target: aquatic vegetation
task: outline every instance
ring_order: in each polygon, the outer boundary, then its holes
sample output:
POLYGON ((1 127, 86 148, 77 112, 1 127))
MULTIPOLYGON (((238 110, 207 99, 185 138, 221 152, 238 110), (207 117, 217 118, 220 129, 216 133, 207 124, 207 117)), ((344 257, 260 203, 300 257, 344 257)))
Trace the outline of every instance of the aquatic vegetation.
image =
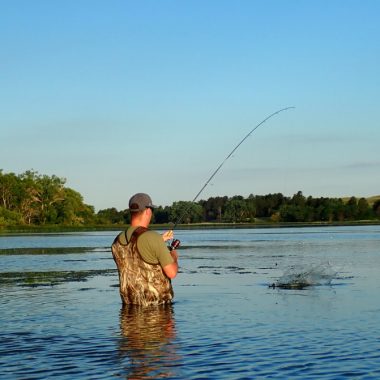
POLYGON ((111 269, 104 269, 102 270, 93 270, 71 271, 57 271, 35 272, 9 272, 1 273, 0 282, 0 286, 22 286, 27 287, 50 286, 58 285, 66 282, 70 282, 74 281, 78 282, 83 281, 87 281, 88 278, 100 275, 108 275, 115 274, 117 270, 111 269))
MULTIPOLYGON (((78 247, 54 247, 34 248, 29 247, 25 248, 14 248, 0 249, 0 255, 54 255, 58 254, 85 253, 91 253, 95 251, 99 251, 100 248, 78 247)), ((104 247, 104 250, 109 250, 109 247, 104 247)))

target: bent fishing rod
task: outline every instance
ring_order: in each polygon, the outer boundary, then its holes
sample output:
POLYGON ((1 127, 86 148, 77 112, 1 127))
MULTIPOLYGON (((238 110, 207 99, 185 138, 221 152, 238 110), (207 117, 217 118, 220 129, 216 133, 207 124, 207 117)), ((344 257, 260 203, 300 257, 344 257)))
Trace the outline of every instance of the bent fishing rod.
MULTIPOLYGON (((217 167, 196 195, 192 201, 193 204, 205 189, 211 181, 230 157, 234 154, 247 138, 251 136, 254 131, 255 131, 268 120, 274 116, 282 112, 290 109, 294 109, 296 107, 291 106, 289 107, 283 108, 271 114, 264 119, 252 129, 249 132, 232 150, 217 167)), ((187 207, 178 218, 172 229, 173 231, 177 226, 183 219, 185 215, 189 212, 190 207, 187 207)))

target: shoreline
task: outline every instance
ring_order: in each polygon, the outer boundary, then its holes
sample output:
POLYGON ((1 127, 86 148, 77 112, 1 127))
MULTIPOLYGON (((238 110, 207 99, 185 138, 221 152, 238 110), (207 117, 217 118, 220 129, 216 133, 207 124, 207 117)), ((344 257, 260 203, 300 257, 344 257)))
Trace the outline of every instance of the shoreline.
MULTIPOLYGON (((176 230, 186 230, 199 229, 204 230, 227 229, 241 229, 245 228, 250 229, 273 228, 292 228, 315 227, 365 226, 376 225, 380 225, 380 220, 368 220, 364 221, 327 222, 281 222, 273 223, 267 222, 245 223, 205 223, 181 224, 176 227, 176 230)), ((57 226, 53 225, 37 226, 11 226, 0 228, 0 235, 22 233, 52 233, 104 231, 121 231, 128 228, 130 224, 121 224, 119 225, 105 225, 83 226, 57 226)), ((172 228, 172 224, 166 223, 168 224, 154 224, 150 225, 150 229, 155 230, 168 230, 172 228)))

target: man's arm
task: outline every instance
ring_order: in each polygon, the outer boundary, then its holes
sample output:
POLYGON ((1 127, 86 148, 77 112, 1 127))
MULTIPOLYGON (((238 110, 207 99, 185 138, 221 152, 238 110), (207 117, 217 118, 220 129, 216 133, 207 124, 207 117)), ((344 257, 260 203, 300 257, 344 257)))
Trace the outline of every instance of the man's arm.
POLYGON ((175 278, 178 272, 178 255, 176 251, 174 250, 173 249, 170 253, 174 261, 173 263, 166 265, 163 268, 163 270, 167 277, 168 277, 171 279, 175 278))

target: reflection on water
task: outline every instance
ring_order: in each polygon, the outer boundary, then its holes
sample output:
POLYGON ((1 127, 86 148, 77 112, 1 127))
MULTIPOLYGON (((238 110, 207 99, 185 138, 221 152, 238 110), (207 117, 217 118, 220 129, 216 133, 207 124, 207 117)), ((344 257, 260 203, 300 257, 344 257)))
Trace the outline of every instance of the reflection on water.
POLYGON ((142 378, 146 379, 151 378, 170 377, 174 375, 170 369, 173 363, 178 362, 178 356, 173 343, 176 335, 174 316, 172 305, 154 305, 146 307, 135 305, 125 305, 120 312, 120 327, 122 339, 119 342, 119 348, 120 356, 127 361, 126 371, 128 378, 142 378))

